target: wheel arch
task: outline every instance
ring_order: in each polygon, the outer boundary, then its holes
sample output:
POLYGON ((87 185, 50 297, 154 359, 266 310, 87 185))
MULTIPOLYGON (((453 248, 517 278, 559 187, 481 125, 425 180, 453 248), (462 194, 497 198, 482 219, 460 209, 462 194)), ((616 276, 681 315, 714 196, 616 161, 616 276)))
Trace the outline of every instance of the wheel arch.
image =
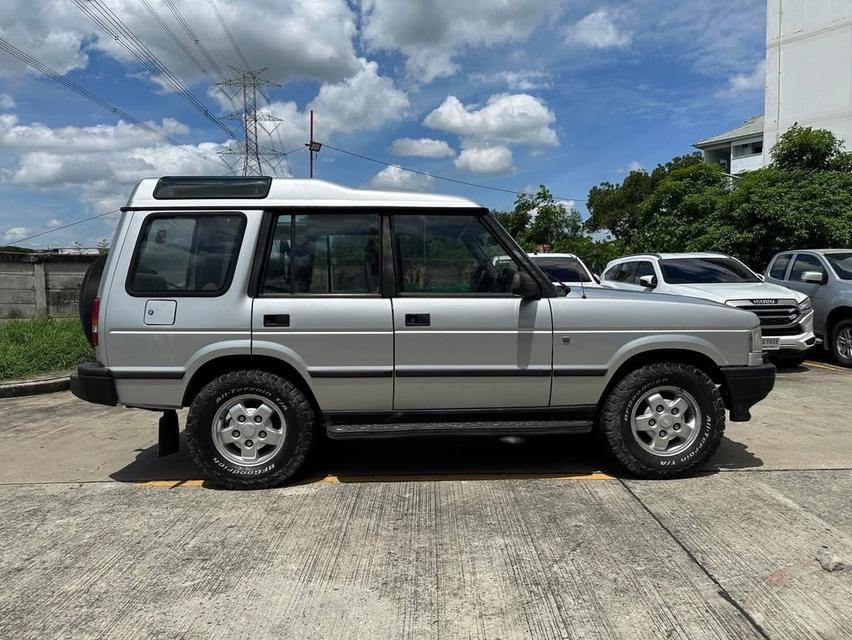
POLYGON ((698 351, 679 348, 666 348, 662 349, 650 349, 633 354, 620 364, 610 377, 598 402, 598 413, 599 413, 612 388, 629 373, 646 365, 664 362, 678 362, 692 365, 701 370, 709 376, 713 382, 719 385, 726 407, 730 407, 730 395, 724 377, 718 364, 709 356, 698 351))
POLYGON ((185 388, 182 400, 182 406, 188 406, 197 393, 207 384, 217 377, 231 371, 242 370, 254 370, 258 369, 279 375, 287 379, 304 393, 317 415, 320 415, 320 408, 310 385, 303 375, 292 365, 276 357, 265 355, 236 354, 221 356, 210 360, 201 365, 193 374, 185 388))
POLYGON ((826 317, 825 328, 825 334, 824 338, 826 342, 831 339, 834 327, 837 323, 846 318, 852 318, 852 306, 848 305, 843 305, 833 308, 826 317))

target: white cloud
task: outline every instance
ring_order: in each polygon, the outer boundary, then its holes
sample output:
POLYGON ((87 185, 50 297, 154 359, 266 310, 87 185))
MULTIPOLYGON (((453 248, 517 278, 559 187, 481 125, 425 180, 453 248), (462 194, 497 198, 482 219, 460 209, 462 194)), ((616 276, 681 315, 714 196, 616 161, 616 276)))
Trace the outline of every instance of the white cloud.
POLYGON ((527 94, 499 94, 490 97, 485 106, 478 109, 474 106, 465 106, 454 96, 448 96, 440 106, 426 116, 423 123, 428 127, 456 134, 469 141, 493 144, 518 144, 530 146, 557 146, 559 142, 556 133, 551 127, 556 118, 553 112, 539 99, 527 94))
MULTIPOLYGON (((227 168, 217 159, 216 152, 224 149, 223 145, 207 142, 194 145, 169 145, 152 133, 121 121, 113 125, 52 128, 40 123, 21 124, 16 115, 0 115, 0 147, 18 152, 17 166, 2 170, 1 180, 23 188, 36 190, 75 189, 82 195, 83 200, 100 208, 114 208, 124 203, 132 186, 143 177, 171 174, 184 175, 220 173, 227 168)), ((181 123, 149 123, 164 129, 175 127, 181 123)))
POLYGON ((421 138, 417 139, 407 138, 401 138, 394 141, 392 145, 392 152, 397 155, 402 156, 411 156, 429 158, 434 158, 455 157, 455 152, 446 141, 429 138, 421 138))
POLYGON ((588 47, 603 49, 624 47, 632 43, 633 34, 625 30, 619 24, 621 17, 620 13, 611 11, 605 8, 600 8, 584 17, 566 30, 566 42, 573 44, 577 44, 588 47))
POLYGON ((369 50, 389 50, 402 52, 405 58, 408 75, 420 82, 429 82, 439 77, 452 75, 460 69, 454 58, 465 49, 526 40, 532 32, 559 4, 558 0, 521 0, 495 2, 491 0, 435 0, 416 2, 401 2, 397 0, 361 0, 363 41, 369 50))
MULTIPOLYGON (((250 64, 268 67, 267 77, 278 82, 299 79, 337 82, 359 71, 359 67, 352 41, 357 31, 355 14, 345 0, 291 0, 285 3, 274 0, 217 0, 216 4, 250 64)), ((61 73, 85 67, 88 61, 87 49, 98 49, 123 62, 134 60, 119 42, 105 33, 68 0, 4 0, 0 5, 0 35, 61 73)), ((188 86, 203 78, 201 71, 180 49, 138 0, 110 0, 109 7, 148 47, 157 57, 188 86)), ((230 65, 243 66, 209 3, 180 1, 175 4, 225 74, 232 73, 230 65)), ((163 3, 152 1, 151 6, 205 67, 210 66, 163 3)), ((2 56, 0 72, 20 72, 24 67, 10 57, 2 56)))
POLYGON ((482 174, 503 174, 512 173, 514 169, 511 149, 499 145, 486 147, 472 147, 463 149, 461 153, 455 161, 455 166, 459 169, 473 173, 482 174))
POLYGON ((50 228, 55 228, 63 225, 63 220, 56 218, 51 218, 45 223, 45 227, 50 228))
POLYGON ((16 104, 13 98, 9 94, 5 93, 0 93, 0 109, 10 110, 15 108, 16 104))
POLYGON ((4 243, 9 243, 18 241, 30 235, 34 232, 29 228, 20 226, 9 229, 3 233, 2 239, 4 243))
POLYGON ((514 91, 530 91, 535 90, 548 89, 552 87, 551 75, 542 71, 530 70, 512 71, 505 70, 489 74, 481 73, 474 74, 470 76, 471 81, 494 84, 502 84, 514 91))
POLYGON ((736 97, 744 93, 760 91, 764 91, 765 81, 765 59, 761 59, 755 66, 753 70, 745 74, 741 73, 729 77, 726 88, 717 94, 726 97, 736 97))
POLYGON ((414 173, 405 170, 397 166, 388 166, 377 173, 370 182, 370 186, 377 189, 382 189, 408 191, 428 191, 432 189, 435 181, 431 176, 414 173))
POLYGON ((643 166, 638 160, 633 160, 629 163, 627 168, 628 172, 639 171, 645 170, 643 166))

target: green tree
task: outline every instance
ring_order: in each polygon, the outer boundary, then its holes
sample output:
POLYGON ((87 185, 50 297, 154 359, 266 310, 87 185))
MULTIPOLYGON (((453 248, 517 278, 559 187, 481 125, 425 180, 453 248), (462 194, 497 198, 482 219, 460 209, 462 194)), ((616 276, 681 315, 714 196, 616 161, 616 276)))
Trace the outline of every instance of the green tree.
POLYGON ((843 141, 839 140, 832 132, 824 129, 814 129, 810 127, 801 127, 796 123, 783 133, 771 151, 772 163, 775 168, 785 170, 811 169, 816 170, 828 170, 835 167, 831 166, 842 156, 843 141))
POLYGON ((552 193, 543 184, 535 194, 522 194, 517 196, 513 211, 494 214, 507 231, 523 246, 530 248, 535 245, 546 244, 554 244, 562 238, 581 235, 583 225, 579 212, 574 208, 555 200, 552 193))

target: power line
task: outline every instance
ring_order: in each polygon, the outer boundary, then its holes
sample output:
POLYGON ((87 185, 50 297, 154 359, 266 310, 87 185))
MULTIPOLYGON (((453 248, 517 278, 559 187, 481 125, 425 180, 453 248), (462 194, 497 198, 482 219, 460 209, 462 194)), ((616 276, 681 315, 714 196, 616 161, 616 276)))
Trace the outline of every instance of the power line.
POLYGON ((66 78, 43 63, 22 51, 4 39, 0 38, 0 49, 8 53, 26 65, 35 69, 61 85, 108 111, 119 116, 124 120, 159 137, 173 145, 182 147, 190 153, 209 162, 216 162, 213 158, 198 152, 194 149, 183 144, 172 138, 159 129, 141 120, 74 82, 66 78))
POLYGON ((251 68, 251 66, 247 60, 238 44, 236 39, 221 14, 214 0, 208 0, 208 1, 225 33, 239 57, 245 69, 251 68))
POLYGON ((230 138, 238 141, 234 133, 213 115, 201 101, 185 87, 182 83, 126 24, 101 0, 72 0, 76 6, 107 34, 154 75, 162 80, 164 84, 184 97, 189 104, 230 138))
MULTIPOLYGON (((207 69, 195 56, 190 49, 186 46, 154 8, 150 4, 147 0, 140 0, 143 5, 151 16, 170 37, 181 50, 195 65, 210 82, 215 84, 215 80, 212 78, 207 69)), ((233 103, 232 97, 220 87, 217 87, 221 94, 225 96, 227 100, 233 103)))
MULTIPOLYGON (((120 211, 120 209, 115 209, 110 211, 96 215, 64 225, 41 232, 13 241, 9 246, 25 242, 35 238, 68 228, 74 226, 115 213, 120 211)), ((3 234, 8 233, 8 231, 3 234)))
POLYGON ((190 39, 199 50, 205 58, 218 77, 221 82, 228 78, 193 30, 191 26, 171 0, 163 0, 163 1, 190 39))
MULTIPOLYGON (((424 171, 418 170, 387 162, 340 148, 335 147, 327 143, 322 143, 324 147, 351 156, 386 166, 393 167, 409 172, 462 185, 516 195, 531 195, 527 192, 519 191, 475 183, 448 177, 424 171)), ((576 202, 587 202, 587 199, 560 196, 554 195, 553 198, 561 200, 572 200, 576 202)))

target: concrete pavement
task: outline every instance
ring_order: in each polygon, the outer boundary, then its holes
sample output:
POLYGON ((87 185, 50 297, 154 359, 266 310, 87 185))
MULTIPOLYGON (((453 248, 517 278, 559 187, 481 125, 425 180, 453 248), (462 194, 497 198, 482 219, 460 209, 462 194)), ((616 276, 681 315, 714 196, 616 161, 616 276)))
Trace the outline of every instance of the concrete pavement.
POLYGON ((0 585, 0 638, 104 637, 257 638, 852 638, 852 570, 826 572, 815 558, 822 552, 852 561, 852 435, 850 424, 852 373, 819 363, 781 372, 775 393, 755 409, 751 424, 730 424, 724 444, 704 475, 688 480, 649 482, 614 477, 589 437, 547 437, 512 446, 489 439, 326 443, 299 484, 257 493, 226 492, 204 485, 186 453, 156 459, 156 413, 85 405, 66 393, 0 400, 5 419, 0 427, 0 585))

